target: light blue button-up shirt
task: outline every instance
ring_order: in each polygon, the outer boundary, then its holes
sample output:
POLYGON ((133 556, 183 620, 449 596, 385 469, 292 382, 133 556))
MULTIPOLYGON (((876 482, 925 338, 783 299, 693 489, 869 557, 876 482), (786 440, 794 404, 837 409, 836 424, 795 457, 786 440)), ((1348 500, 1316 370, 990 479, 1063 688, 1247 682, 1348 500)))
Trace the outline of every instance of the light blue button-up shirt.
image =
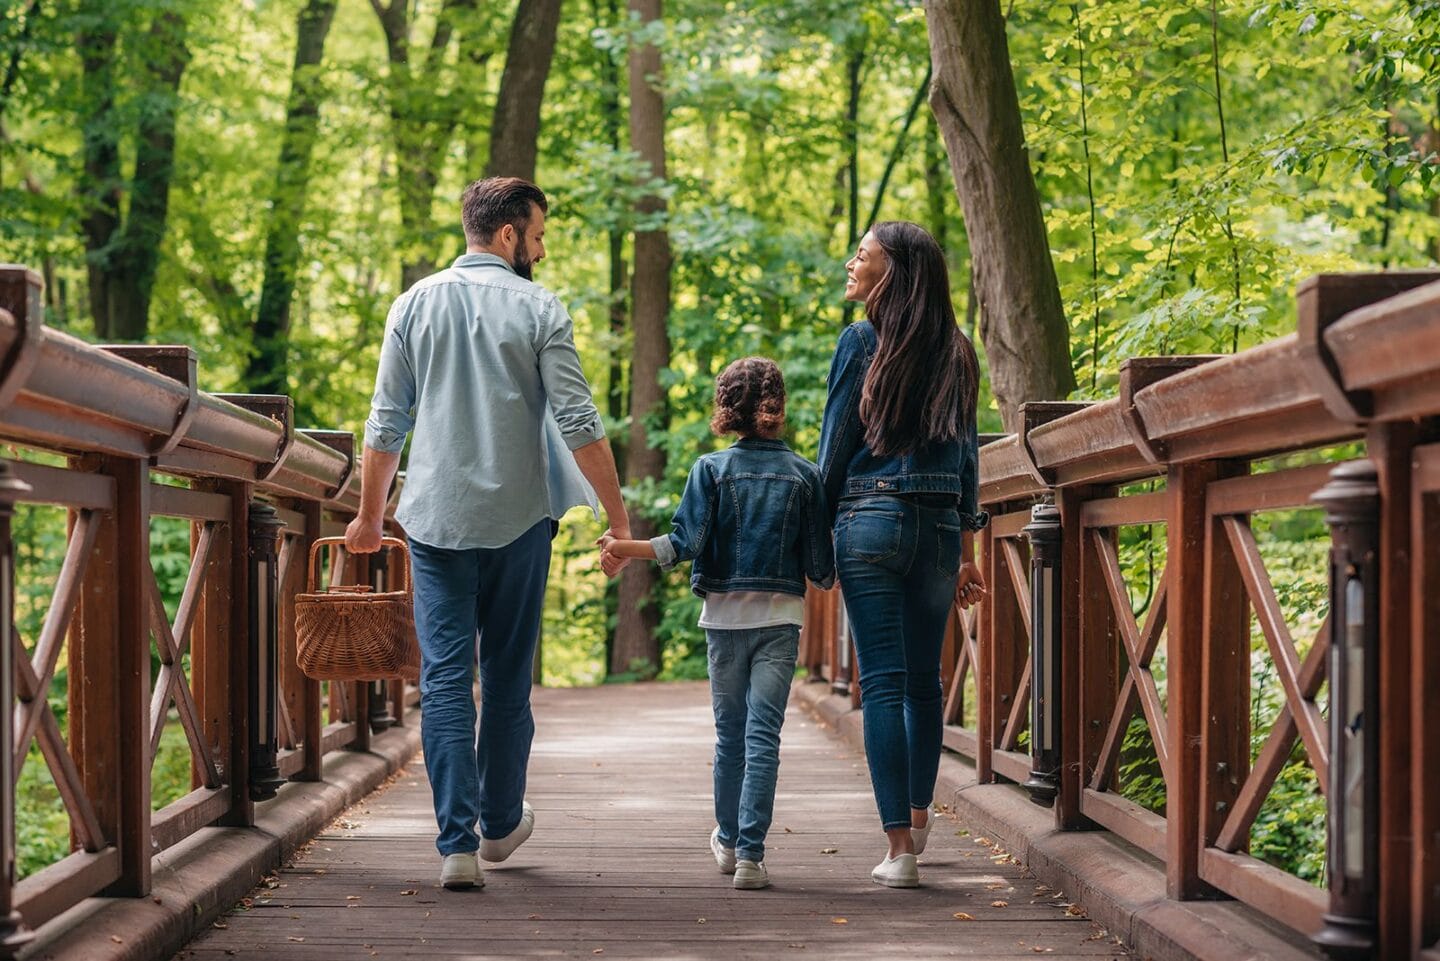
POLYGON ((410 537, 426 545, 451 549, 505 547, 544 517, 559 519, 570 507, 585 504, 598 513, 595 495, 581 474, 570 451, 603 438, 605 432, 575 350, 572 320, 554 293, 519 277, 499 255, 470 253, 460 257, 448 268, 420 281, 395 301, 387 320, 370 416, 365 425, 365 445, 382 452, 398 452, 413 429, 406 480, 395 516, 410 537))

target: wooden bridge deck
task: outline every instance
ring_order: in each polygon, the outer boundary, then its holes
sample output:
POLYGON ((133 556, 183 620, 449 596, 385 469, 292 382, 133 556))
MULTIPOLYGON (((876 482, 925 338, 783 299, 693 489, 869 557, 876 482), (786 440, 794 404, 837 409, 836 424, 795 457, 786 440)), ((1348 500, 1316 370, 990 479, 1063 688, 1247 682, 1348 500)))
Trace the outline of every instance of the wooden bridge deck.
POLYGON ((734 891, 708 852, 712 731, 706 688, 689 683, 536 691, 537 726, 529 796, 537 811, 536 834, 509 861, 488 871, 484 890, 460 893, 440 889, 428 784, 418 761, 388 788, 348 811, 273 880, 176 957, 190 961, 313 959, 489 959, 576 958, 714 959, 1065 958, 1121 958, 1125 953, 1091 921, 1068 913, 1065 895, 1042 888, 951 819, 938 827, 922 863, 922 890, 887 890, 871 883, 867 873, 884 851, 862 758, 793 707, 786 722, 775 821, 766 858, 774 886, 762 892, 734 891))

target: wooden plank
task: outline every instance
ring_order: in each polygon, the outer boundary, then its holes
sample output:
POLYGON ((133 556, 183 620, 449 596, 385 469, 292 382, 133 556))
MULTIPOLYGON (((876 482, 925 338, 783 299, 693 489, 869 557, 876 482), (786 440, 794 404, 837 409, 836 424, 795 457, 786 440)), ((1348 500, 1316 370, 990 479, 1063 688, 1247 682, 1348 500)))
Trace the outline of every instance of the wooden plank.
MULTIPOLYGON (((301 675, 298 681, 301 692, 298 714, 302 719, 301 724, 305 755, 304 765, 298 779, 308 781, 318 781, 322 779, 323 758, 326 751, 324 744, 322 702, 320 682, 301 675)), ((304 534, 298 546, 297 560, 308 557, 311 546, 320 535, 321 507, 317 501, 305 501, 298 506, 305 517, 304 534)), ((302 582, 308 582, 307 561, 292 565, 302 572, 299 576, 302 582)), ((293 595, 288 595, 292 601, 289 625, 293 633, 293 595)))
MULTIPOLYGON (((1204 670, 1204 623, 1208 608, 1205 581, 1207 567, 1205 495, 1207 484, 1222 475, 1219 466, 1212 461, 1173 467, 1166 481, 1170 507, 1167 519, 1167 579, 1171 610, 1167 644, 1169 744, 1173 747, 1171 780, 1167 787, 1167 895, 1175 899, 1193 899, 1202 893, 1198 872, 1198 847, 1201 819, 1201 738, 1206 725, 1202 689, 1204 670)), ((1147 393, 1202 371, 1213 364, 1174 376, 1136 394, 1137 408, 1147 393)))
MULTIPOLYGON (((1417 470, 1417 486, 1412 492, 1412 559, 1410 599, 1411 607, 1411 669, 1410 694, 1413 710, 1412 729, 1410 733, 1410 761, 1413 771, 1440 772, 1440 699, 1433 695, 1440 687, 1440 645, 1433 642, 1440 634, 1440 523, 1440 497, 1419 487, 1417 470)), ((1412 836, 1416 839, 1412 856, 1412 943, 1440 946, 1440 791, 1431 777, 1418 795, 1412 810, 1412 836)), ((1440 454, 1440 445, 1419 449, 1440 454)))
POLYGON ((1312 507, 1311 498, 1329 479, 1333 464, 1325 463, 1275 472, 1230 478, 1211 484, 1207 496, 1208 509, 1212 515, 1233 515, 1301 507, 1312 507))
POLYGON ((1150 524, 1162 524, 1166 521, 1168 500, 1165 491, 1155 491, 1150 493, 1104 498, 1086 501, 1080 511, 1080 523, 1087 528, 1104 528, 1150 524))
POLYGON ((354 742, 356 735, 356 723, 352 721, 340 721, 326 724, 321 740, 323 747, 323 753, 348 747, 354 742))
MULTIPOLYGON (((997 688, 1001 702, 1008 708, 1003 716, 1003 726, 999 727, 1000 737, 996 743, 998 750, 1013 751, 1017 744, 1022 728, 1026 723, 1030 696, 1032 644, 1031 606, 1027 563, 1022 559, 1015 539, 1005 539, 1000 542, 1012 588, 1011 596, 1022 633, 1012 636, 1011 663, 1021 663, 1018 673, 1014 674, 1009 682, 997 688), (1023 659, 1019 656, 1023 649, 1023 659)), ((1004 678, 997 675, 996 682, 1004 678)))
POLYGON ((1028 779, 1030 770, 1030 759, 1028 754, 996 748, 993 752, 993 766, 996 773, 1016 783, 1021 783, 1028 779))
POLYGON ((1061 776, 1075 779, 1073 809, 1065 811, 1063 825, 1074 829, 1083 826, 1083 813, 1080 809, 1081 791, 1085 785, 1114 772, 1115 762, 1105 760, 1110 727, 1107 723, 1110 706, 1129 701, 1131 678, 1127 671, 1123 683, 1120 661, 1122 642, 1116 613, 1106 597, 1105 576, 1095 551, 1087 549, 1087 540, 1100 535, 1083 527, 1083 522, 1065 530, 1065 572, 1076 579, 1070 589, 1076 594, 1079 612, 1070 631, 1079 637, 1067 641, 1068 650, 1078 651, 1079 701, 1075 713, 1066 715, 1076 720, 1067 726, 1076 744, 1076 759, 1061 776))
POLYGON ((987 529, 995 540, 1000 540, 1021 537, 1024 527, 1030 523, 1031 515, 1030 510, 1026 509, 1002 514, 992 517, 987 529))
POLYGON ((25 495, 24 502, 52 504, 78 509, 109 510, 114 507, 115 483, 113 478, 100 474, 21 461, 9 460, 8 464, 15 475, 33 488, 25 495))
POLYGON ((388 787, 350 810, 246 904, 185 949, 197 961, 364 958, 506 958, 515 961, 562 957, 718 959, 952 957, 992 959, 1126 956, 1109 938, 1097 939, 1090 921, 1064 913, 1074 894, 1046 890, 961 828, 972 827, 941 813, 921 866, 923 887, 903 893, 904 905, 868 880, 883 845, 861 754, 831 736, 797 707, 789 710, 783 731, 778 792, 765 857, 774 885, 766 892, 736 891, 709 854, 712 716, 703 682, 535 691, 537 732, 528 792, 538 814, 533 837, 502 865, 487 865, 483 892, 440 891, 429 785, 418 759, 388 787), (649 829, 655 842, 636 852, 633 832, 649 829))
POLYGON ((189 489, 161 484, 151 484, 151 515, 183 518, 199 521, 226 521, 229 517, 230 507, 226 495, 200 489, 189 489))
POLYGON ((1422 492, 1440 492, 1440 443, 1415 448, 1413 455, 1413 477, 1412 482, 1415 490, 1422 492))
POLYGON ((35 929, 87 898, 116 883, 123 876, 120 852, 112 846, 99 852, 73 852, 61 860, 36 872, 18 883, 15 890, 15 903, 30 928, 35 929))
MULTIPOLYGON (((227 654, 233 633, 244 626, 234 623, 232 611, 232 566, 235 562, 234 529, 227 512, 226 520, 213 528, 191 631, 191 686, 204 742, 217 750, 216 760, 226 766, 228 782, 231 700, 227 654)), ((200 490, 228 498, 231 492, 219 480, 196 481, 200 490)), ((208 775, 198 764, 192 768, 192 787, 201 787, 208 775)), ((192 556, 198 551, 203 532, 200 525, 192 525, 192 556)))
MULTIPOLYGON (((992 753, 994 741, 995 673, 995 633, 997 629, 996 609, 998 601, 1000 565, 991 524, 978 535, 979 561, 990 592, 981 605, 979 621, 977 627, 977 655, 975 665, 975 679, 977 703, 977 748, 975 756, 977 782, 983 784, 993 781, 992 753)), ((1010 630, 1009 621, 999 624, 999 629, 1010 630)))
POLYGON ((1213 847, 1203 852, 1200 862, 1200 872, 1203 880, 1303 935, 1312 935, 1322 927, 1322 916, 1328 905, 1328 897, 1325 891, 1246 854, 1221 852, 1213 847))
POLYGON ((155 813, 152 822, 152 834, 157 854, 190 836, 200 829, 216 822, 228 811, 230 802, 229 791, 223 788, 199 788, 170 803, 155 813))
POLYGON ((1162 861, 1167 854, 1166 819, 1113 792, 1085 788, 1082 795, 1081 810, 1087 817, 1162 861))
MULTIPOLYGON (((1413 668, 1411 653, 1412 520, 1411 463, 1420 432, 1413 422, 1371 425, 1367 433, 1367 451, 1376 468, 1380 491, 1379 570, 1379 760, 1372 774, 1379 784, 1379 826, 1378 945, 1381 958, 1409 958, 1424 945, 1414 941, 1412 870, 1413 863, 1412 804, 1422 793, 1440 790, 1433 771, 1411 770, 1410 739, 1414 733, 1410 681, 1413 668)), ((1425 693, 1424 700, 1434 699, 1434 691, 1425 693)), ((1433 644, 1433 637, 1422 642, 1433 644)))
POLYGON ((948 725, 943 729, 942 742, 944 747, 973 761, 978 752, 978 739, 974 731, 955 725, 948 725))

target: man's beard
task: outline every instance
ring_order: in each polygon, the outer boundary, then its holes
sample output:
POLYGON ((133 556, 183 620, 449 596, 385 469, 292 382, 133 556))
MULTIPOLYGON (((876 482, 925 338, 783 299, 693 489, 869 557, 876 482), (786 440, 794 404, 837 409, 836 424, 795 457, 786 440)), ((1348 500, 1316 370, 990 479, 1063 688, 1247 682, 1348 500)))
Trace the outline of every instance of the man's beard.
POLYGON ((520 235, 517 239, 517 244, 511 264, 516 274, 523 279, 533 280, 533 268, 534 264, 524 236, 520 235))

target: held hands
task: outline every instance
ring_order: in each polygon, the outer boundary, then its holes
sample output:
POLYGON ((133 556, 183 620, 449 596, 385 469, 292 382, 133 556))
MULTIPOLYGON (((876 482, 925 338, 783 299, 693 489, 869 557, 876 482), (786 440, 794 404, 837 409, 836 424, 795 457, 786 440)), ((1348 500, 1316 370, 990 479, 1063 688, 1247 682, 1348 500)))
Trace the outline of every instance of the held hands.
POLYGON ((963 609, 967 609, 971 606, 980 602, 988 594, 983 575, 974 561, 966 561, 960 568, 955 594, 955 603, 963 609))
POLYGON ((622 557, 612 551, 613 542, 617 540, 616 532, 612 528, 605 531, 596 543, 601 548, 601 562, 602 570, 607 577, 616 577, 623 568, 629 564, 630 558, 622 557))

